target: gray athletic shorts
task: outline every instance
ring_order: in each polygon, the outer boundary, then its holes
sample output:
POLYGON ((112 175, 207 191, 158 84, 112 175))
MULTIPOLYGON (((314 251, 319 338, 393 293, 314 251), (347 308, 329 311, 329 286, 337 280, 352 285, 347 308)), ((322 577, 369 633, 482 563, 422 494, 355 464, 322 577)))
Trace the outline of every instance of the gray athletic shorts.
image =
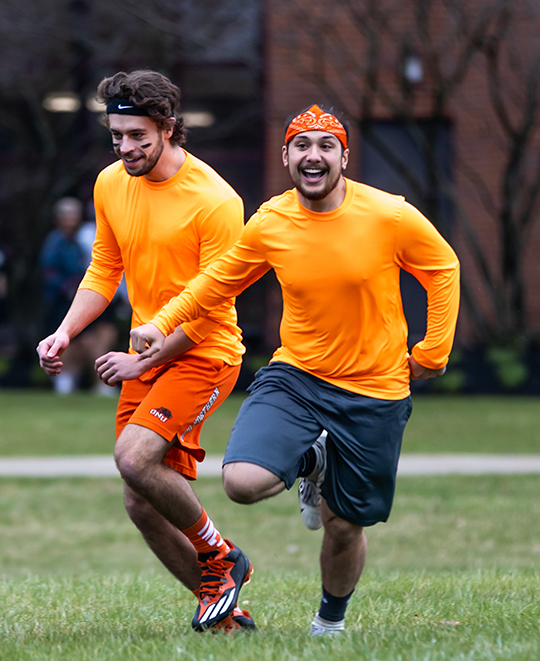
POLYGON ((280 362, 273 362, 268 366, 260 369, 248 390, 250 394, 241 407, 228 444, 223 463, 246 462, 260 465, 281 478, 289 490, 296 480, 302 457, 325 428, 328 432, 327 450, 328 456, 328 467, 321 490, 330 510, 343 519, 359 526, 369 526, 388 519, 393 501, 397 468, 404 428, 410 416, 412 405, 410 396, 401 400, 384 400, 364 396, 339 388, 290 365, 280 362))

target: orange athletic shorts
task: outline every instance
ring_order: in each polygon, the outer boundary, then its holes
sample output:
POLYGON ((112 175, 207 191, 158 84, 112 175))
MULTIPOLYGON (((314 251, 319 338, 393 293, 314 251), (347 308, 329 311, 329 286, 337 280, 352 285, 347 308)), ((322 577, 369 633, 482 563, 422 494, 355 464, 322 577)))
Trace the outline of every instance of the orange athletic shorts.
POLYGON ((186 356, 168 363, 151 378, 137 379, 123 382, 116 415, 116 438, 129 422, 152 430, 170 442, 171 446, 164 457, 163 462, 189 479, 197 479, 197 461, 202 462, 206 454, 199 444, 200 433, 205 417, 215 411, 232 391, 240 371, 240 366, 231 366, 219 359, 194 356, 186 356))

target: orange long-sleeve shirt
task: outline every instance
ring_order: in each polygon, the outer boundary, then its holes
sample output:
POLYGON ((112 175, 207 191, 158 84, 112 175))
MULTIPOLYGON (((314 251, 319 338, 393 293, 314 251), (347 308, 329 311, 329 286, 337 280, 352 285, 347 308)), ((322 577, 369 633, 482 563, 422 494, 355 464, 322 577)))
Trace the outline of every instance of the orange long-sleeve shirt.
MULTIPOLYGON (((133 309, 132 328, 146 323, 197 274, 229 249, 239 237, 244 226, 242 200, 230 186, 208 165, 186 152, 186 159, 176 174, 166 181, 156 182, 128 175, 121 161, 112 164, 98 175, 94 191, 97 228, 91 263, 79 287, 91 289, 111 300, 125 271, 129 299, 133 309)), ((182 329, 197 344, 189 350, 190 354, 222 359, 230 365, 238 365, 244 352, 233 299, 228 296, 216 309, 194 321, 182 324, 182 329)))
POLYGON ((425 368, 438 369, 445 365, 452 345, 459 304, 459 264, 455 253, 425 217, 402 198, 346 179, 346 196, 339 208, 329 213, 313 213, 300 204, 295 189, 264 203, 247 224, 240 239, 230 251, 193 280, 182 294, 169 302, 151 322, 168 335, 176 325, 204 314, 227 298, 237 294, 270 269, 274 269, 283 291, 284 311, 280 329, 282 343, 271 359, 288 363, 346 390, 383 399, 401 399, 409 394, 409 376, 406 323, 403 312, 399 283, 400 267, 413 274, 428 292, 427 336, 412 349, 413 357, 425 368))

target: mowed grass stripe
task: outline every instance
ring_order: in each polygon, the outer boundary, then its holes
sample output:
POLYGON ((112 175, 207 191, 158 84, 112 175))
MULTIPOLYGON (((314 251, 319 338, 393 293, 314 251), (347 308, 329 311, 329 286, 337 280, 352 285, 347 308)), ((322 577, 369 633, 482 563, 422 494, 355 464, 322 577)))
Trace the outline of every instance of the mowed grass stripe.
MULTIPOLYGON (((413 398, 413 413, 405 433, 403 452, 504 453, 540 454, 540 406, 537 398, 506 397, 498 396, 484 397, 418 396, 413 398)), ((114 421, 116 400, 83 393, 60 397, 49 391, 27 390, 0 390, 0 408, 2 423, 0 430, 0 455, 9 456, 92 454, 111 454, 114 446, 114 421)), ((206 420, 202 434, 202 443, 209 454, 223 454, 233 425, 244 395, 235 393, 213 414, 206 420)))
MULTIPOLYGON (((498 567, 507 570, 540 566, 540 529, 536 522, 540 520, 540 476, 447 476, 399 479, 393 512, 388 523, 368 528, 368 571, 457 571, 498 567)), ((65 574, 132 572, 164 572, 123 510, 121 480, 101 478, 24 479, 4 478, 0 483, 0 575, 15 577, 37 574, 44 576, 65 574)), ((309 532, 300 522, 296 489, 250 507, 232 503, 225 495, 219 478, 208 478, 195 483, 195 491, 221 532, 248 553, 257 571, 281 572, 316 571, 323 531, 309 532)))

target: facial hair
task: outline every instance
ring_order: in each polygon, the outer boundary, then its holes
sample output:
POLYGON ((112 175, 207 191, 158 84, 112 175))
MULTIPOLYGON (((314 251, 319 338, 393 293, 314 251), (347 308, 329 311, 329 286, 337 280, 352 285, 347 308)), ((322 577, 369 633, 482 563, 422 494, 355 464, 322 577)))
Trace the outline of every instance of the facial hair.
POLYGON ((164 144, 161 132, 158 135, 158 141, 153 151, 148 155, 144 150, 140 150, 145 158, 142 164, 134 171, 129 171, 129 164, 123 163, 126 170, 130 176, 139 177, 148 174, 157 164, 163 152, 164 144))
POLYGON ((314 201, 321 200, 331 193, 337 186, 340 180, 343 171, 338 171, 332 179, 329 175, 331 171, 327 171, 325 177, 326 177, 324 186, 318 190, 311 190, 304 186, 300 169, 297 172, 297 177, 293 178, 296 187, 301 194, 307 199, 314 201))

